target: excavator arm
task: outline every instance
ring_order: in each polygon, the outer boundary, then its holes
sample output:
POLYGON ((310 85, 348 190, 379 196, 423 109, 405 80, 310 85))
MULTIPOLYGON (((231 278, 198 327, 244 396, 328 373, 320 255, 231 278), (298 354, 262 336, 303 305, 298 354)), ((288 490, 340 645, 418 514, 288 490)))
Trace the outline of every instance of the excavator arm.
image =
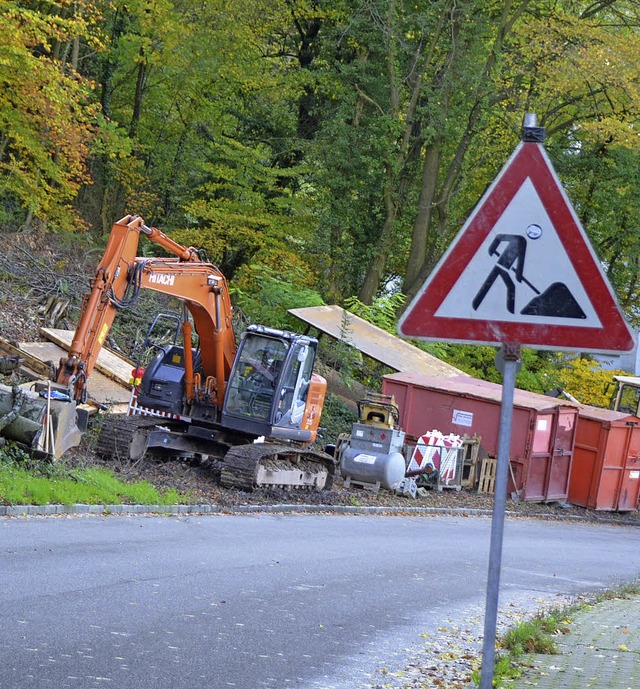
MULTIPOLYGON (((226 279, 215 266, 202 261, 197 249, 181 246, 156 228, 146 226, 142 218, 134 215, 128 215, 114 224, 102 258, 91 281, 91 290, 83 299, 80 319, 67 356, 61 359, 56 374, 56 382, 73 389, 73 395, 77 401, 85 401, 87 380, 119 310, 133 305, 140 289, 147 289, 164 293, 182 300, 191 315, 200 341, 202 370, 208 393, 222 406, 226 382, 234 360, 236 348, 232 324, 232 312, 226 279), (145 258, 137 256, 140 235, 174 255, 169 258, 145 258)), ((182 327, 185 346, 185 374, 187 401, 192 400, 199 387, 191 359, 191 324, 185 320, 182 327)))

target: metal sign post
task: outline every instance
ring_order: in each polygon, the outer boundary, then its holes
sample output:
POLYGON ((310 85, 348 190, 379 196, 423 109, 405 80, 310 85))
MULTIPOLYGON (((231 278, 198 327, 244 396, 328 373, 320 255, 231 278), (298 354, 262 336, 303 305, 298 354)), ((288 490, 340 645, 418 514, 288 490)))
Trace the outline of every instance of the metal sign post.
POLYGON ((519 368, 520 346, 503 344, 501 352, 502 356, 503 379, 496 475, 489 558, 486 600, 480 689, 491 689, 493 682, 498 603, 501 568, 503 536, 507 489, 515 381, 516 374, 519 368))

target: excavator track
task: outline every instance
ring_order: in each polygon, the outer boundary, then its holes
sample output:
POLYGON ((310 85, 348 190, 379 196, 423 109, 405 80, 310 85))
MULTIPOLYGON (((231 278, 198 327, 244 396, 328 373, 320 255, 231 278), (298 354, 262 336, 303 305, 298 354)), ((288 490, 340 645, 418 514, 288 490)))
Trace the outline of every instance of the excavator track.
POLYGON ((135 434, 142 428, 155 426, 159 421, 151 417, 141 416, 130 416, 122 414, 107 415, 100 429, 95 449, 96 454, 104 459, 118 459, 125 462, 130 460, 129 447, 135 434))
POLYGON ((273 443, 256 443, 232 447, 224 457, 221 472, 221 484, 226 487, 250 491, 263 487, 272 487, 293 488, 320 491, 331 488, 336 470, 335 458, 322 452, 273 443))

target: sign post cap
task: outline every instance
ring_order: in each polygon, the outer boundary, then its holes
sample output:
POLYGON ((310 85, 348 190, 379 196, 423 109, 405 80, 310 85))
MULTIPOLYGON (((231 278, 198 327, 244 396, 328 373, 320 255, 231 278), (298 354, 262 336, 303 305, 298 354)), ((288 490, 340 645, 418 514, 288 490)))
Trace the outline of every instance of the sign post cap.
POLYGON ((521 131, 521 140, 526 143, 543 143, 546 137, 546 128, 537 126, 537 115, 534 113, 525 113, 523 120, 523 125, 521 131))

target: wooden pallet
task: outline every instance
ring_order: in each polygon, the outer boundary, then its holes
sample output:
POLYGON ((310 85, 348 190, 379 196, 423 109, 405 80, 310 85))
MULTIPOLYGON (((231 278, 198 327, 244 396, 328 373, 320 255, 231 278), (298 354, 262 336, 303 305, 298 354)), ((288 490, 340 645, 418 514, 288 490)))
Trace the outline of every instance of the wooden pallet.
MULTIPOLYGON (((497 459, 486 457, 482 461, 480 476, 478 487, 478 493, 494 494, 495 490, 495 483, 497 468, 497 459)), ((509 471, 513 485, 515 489, 511 496, 515 499, 519 498, 519 492, 516 486, 516 482, 514 470, 510 461, 509 463, 509 471)))
POLYGON ((478 484, 478 493, 482 493, 493 494, 495 490, 495 483, 497 464, 497 460, 494 458, 487 457, 482 460, 479 483, 478 484))

